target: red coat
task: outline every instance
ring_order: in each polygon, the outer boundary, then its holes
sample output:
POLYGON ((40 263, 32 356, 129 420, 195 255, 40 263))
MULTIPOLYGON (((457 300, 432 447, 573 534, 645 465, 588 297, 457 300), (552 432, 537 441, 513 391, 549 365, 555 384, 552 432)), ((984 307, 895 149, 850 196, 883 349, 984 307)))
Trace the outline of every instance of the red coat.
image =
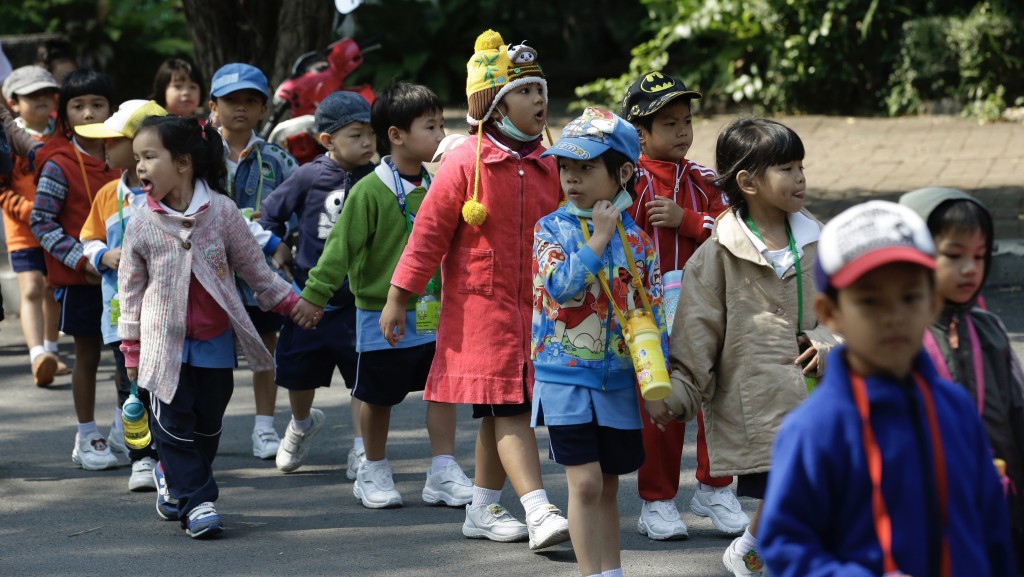
POLYGON ((699 246, 710 237, 715 220, 727 207, 721 191, 715 184, 716 173, 711 169, 688 160, 678 163, 653 160, 642 155, 639 161, 638 177, 634 187, 635 201, 629 212, 636 222, 656 243, 663 272, 682 269, 699 246), (683 220, 677 229, 653 226, 650 222, 646 205, 655 195, 672 199, 684 209, 683 220), (676 190, 677 178, 679 185, 676 190))
POLYGON ((442 308, 433 363, 424 394, 425 400, 469 404, 513 404, 528 401, 533 382, 530 354, 533 285, 532 270, 532 249, 534 226, 539 219, 557 209, 561 196, 556 160, 549 158, 541 159, 542 146, 522 158, 504 151, 484 135, 482 140, 480 193, 477 199, 487 208, 487 220, 479 227, 470 226, 461 218, 462 205, 472 195, 477 139, 475 135, 447 154, 416 216, 413 232, 392 278, 392 284, 420 295, 439 264, 442 268, 442 308))

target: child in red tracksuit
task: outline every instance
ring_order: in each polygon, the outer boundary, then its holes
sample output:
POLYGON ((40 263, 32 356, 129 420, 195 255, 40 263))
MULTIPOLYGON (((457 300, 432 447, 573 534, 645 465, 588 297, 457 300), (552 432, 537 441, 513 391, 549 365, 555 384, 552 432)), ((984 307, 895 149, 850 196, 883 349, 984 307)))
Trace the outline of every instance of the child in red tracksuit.
MULTIPOLYGON (((681 276, 684 266, 699 245, 709 238, 716 218, 727 207, 721 191, 715 183, 716 172, 685 158, 693 139, 690 102, 702 96, 697 92, 688 90, 681 80, 652 71, 636 80, 627 91, 621 114, 638 129, 642 148, 631 216, 654 239, 668 288, 675 274, 681 276)), ((644 420, 643 439, 646 458, 638 474, 638 491, 643 502, 637 531, 655 540, 683 539, 688 536, 687 526, 680 517, 674 501, 678 488, 685 423, 673 420, 663 427, 656 425, 653 418, 644 420)), ((697 515, 710 518, 717 529, 731 535, 740 534, 750 522, 731 489, 732 477, 711 477, 702 415, 698 415, 697 456, 698 489, 692 498, 690 508, 697 515)))

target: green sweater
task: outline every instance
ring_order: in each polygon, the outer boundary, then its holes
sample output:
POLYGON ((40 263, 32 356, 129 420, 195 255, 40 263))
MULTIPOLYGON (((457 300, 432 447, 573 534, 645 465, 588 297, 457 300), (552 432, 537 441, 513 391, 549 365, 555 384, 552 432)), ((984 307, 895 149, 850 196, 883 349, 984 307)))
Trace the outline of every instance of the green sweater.
MULTIPOLYGON (((326 240, 323 252, 314 268, 310 270, 301 298, 323 308, 348 275, 357 308, 364 310, 381 311, 386 303, 393 273, 408 241, 408 229, 406 219, 399 207, 397 197, 376 172, 363 178, 351 188, 344 203, 341 214, 326 240)), ((406 194, 406 210, 415 216, 427 191, 421 185, 406 194)), ((410 310, 415 308, 416 299, 410 299, 406 307, 410 310)))

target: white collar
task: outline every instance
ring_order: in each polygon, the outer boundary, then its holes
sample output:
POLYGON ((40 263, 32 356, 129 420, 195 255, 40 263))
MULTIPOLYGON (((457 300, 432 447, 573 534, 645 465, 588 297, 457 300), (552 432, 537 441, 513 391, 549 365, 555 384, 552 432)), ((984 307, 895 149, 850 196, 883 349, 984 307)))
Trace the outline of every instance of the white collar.
POLYGON ((211 199, 210 193, 206 184, 202 179, 196 179, 192 198, 189 206, 183 213, 171 208, 161 201, 159 204, 167 213, 179 216, 193 216, 197 213, 206 205, 210 203, 211 199))
MULTIPOLYGON (((252 131, 249 139, 246 145, 243 149, 239 157, 239 161, 234 161, 230 160, 230 146, 225 137, 224 142, 224 155, 226 161, 236 164, 242 160, 253 147, 262 142, 265 141, 257 135, 255 131, 252 131)), ((223 139, 223 134, 222 129, 218 129, 219 132, 223 139)))
MULTIPOLYGON (((820 230, 816 222, 801 211, 788 214, 787 219, 800 256, 804 254, 803 247, 817 241, 820 234, 820 230)), ((737 219, 743 231, 760 254, 767 254, 769 250, 766 244, 753 233, 748 226, 745 218, 740 218, 737 213, 737 219)))
MULTIPOLYGON (((395 181, 393 172, 388 163, 390 159, 390 155, 386 155, 380 159, 380 163, 375 167, 374 172, 393 194, 399 193, 395 188, 395 181)), ((400 175, 402 182, 405 194, 409 194, 412 191, 419 187, 411 183, 400 175)), ((423 166, 421 163, 421 170, 423 166)))

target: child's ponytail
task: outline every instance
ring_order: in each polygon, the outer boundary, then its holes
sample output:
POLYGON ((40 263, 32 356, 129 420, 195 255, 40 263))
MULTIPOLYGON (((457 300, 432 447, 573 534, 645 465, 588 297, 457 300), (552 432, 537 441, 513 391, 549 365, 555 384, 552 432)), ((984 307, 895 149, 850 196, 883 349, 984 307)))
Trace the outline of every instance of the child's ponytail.
POLYGON ((716 182, 728 199, 729 205, 735 207, 742 207, 744 199, 737 180, 739 173, 745 171, 756 179, 761 178, 767 168, 792 162, 803 160, 805 152, 802 141, 792 129, 776 121, 760 118, 738 118, 725 127, 718 137, 716 148, 716 166, 719 176, 716 182))
POLYGON ((194 179, 203 179, 211 189, 227 194, 224 189, 227 176, 227 170, 224 158, 224 143, 218 131, 210 125, 203 126, 195 117, 184 118, 172 115, 158 117, 149 117, 141 124, 140 129, 155 129, 163 145, 175 158, 185 155, 191 156, 194 179))

